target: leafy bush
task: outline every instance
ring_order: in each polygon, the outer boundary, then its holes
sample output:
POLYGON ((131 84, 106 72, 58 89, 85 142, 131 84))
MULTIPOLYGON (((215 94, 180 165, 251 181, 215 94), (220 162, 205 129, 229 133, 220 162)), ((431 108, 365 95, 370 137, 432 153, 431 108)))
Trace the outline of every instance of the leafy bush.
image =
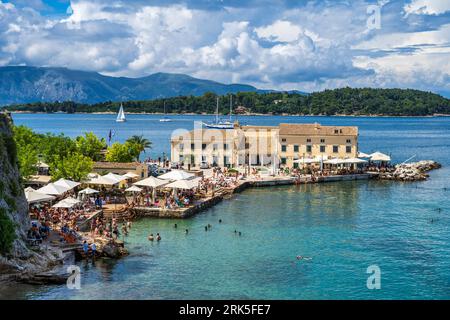
POLYGON ((15 226, 14 224, 8 216, 5 208, 0 208, 0 253, 3 254, 9 253, 12 247, 13 241, 14 241, 16 237, 15 230, 15 226))

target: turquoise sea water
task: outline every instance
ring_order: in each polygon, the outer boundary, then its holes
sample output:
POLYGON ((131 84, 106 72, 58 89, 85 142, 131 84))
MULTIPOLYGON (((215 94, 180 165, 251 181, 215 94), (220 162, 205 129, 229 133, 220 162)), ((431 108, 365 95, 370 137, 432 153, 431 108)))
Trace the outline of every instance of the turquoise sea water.
MULTIPOLYGON (((410 183, 364 181, 248 190, 188 220, 143 219, 135 222, 131 234, 125 240, 131 255, 119 261, 104 260, 94 263, 81 262, 82 276, 82 290, 70 290, 63 286, 32 286, 24 285, 0 288, 0 298, 57 299, 369 299, 423 298, 428 299, 450 299, 450 118, 270 117, 241 117, 247 124, 276 125, 281 122, 319 122, 323 124, 356 125, 360 128, 360 150, 367 152, 379 151, 391 153, 395 161, 403 161, 414 155, 419 159, 432 159, 442 163, 444 168, 432 172, 429 181, 410 183), (381 270, 381 290, 368 290, 366 268, 371 265, 378 265, 381 270), (150 243, 146 240, 147 234, 160 232, 163 239, 160 243, 150 243), (296 260, 296 255, 311 257, 312 261, 296 260), (212 223, 212 230, 205 232, 204 226, 212 223), (243 236, 235 235, 234 230, 241 231, 243 236), (187 227, 190 234, 183 233, 187 227)), ((172 116, 176 121, 160 124, 158 116, 142 115, 130 115, 126 124, 116 125, 113 115, 13 115, 16 124, 25 124, 41 132, 63 132, 71 137, 90 129, 106 137, 111 127, 116 130, 116 139, 122 141, 132 134, 143 134, 154 142, 153 157, 168 151, 170 134, 174 128, 192 129, 193 120, 208 120, 208 116, 172 116)))

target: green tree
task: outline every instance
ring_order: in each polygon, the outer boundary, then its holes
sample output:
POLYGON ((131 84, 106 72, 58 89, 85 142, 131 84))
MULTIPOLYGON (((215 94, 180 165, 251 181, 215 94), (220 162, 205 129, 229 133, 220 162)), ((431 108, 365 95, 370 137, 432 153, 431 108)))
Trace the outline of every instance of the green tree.
POLYGON ((27 145, 19 147, 17 153, 19 165, 19 169, 22 179, 28 180, 30 176, 37 174, 38 152, 35 147, 36 146, 31 145, 27 145))
POLYGON ((19 168, 22 179, 27 179, 32 175, 36 173, 37 167, 36 167, 38 160, 38 152, 40 144, 40 140, 39 136, 34 133, 30 128, 23 126, 14 126, 13 129, 14 140, 16 144, 17 148, 17 157, 19 164, 19 168))
POLYGON ((76 181, 81 181, 86 178, 88 174, 92 171, 93 165, 92 159, 82 154, 78 153, 72 153, 57 161, 55 166, 51 168, 52 179, 55 180, 62 178, 68 179, 76 181))
POLYGON ((102 157, 101 152, 107 146, 106 142, 104 138, 99 139, 93 132, 86 132, 84 136, 78 136, 75 141, 78 152, 90 158, 94 161, 100 161, 102 157))
POLYGON ((146 149, 151 149, 152 145, 152 142, 149 140, 143 137, 143 135, 134 135, 126 141, 128 143, 135 144, 137 149, 138 153, 136 158, 139 159, 141 153, 144 152, 144 154, 146 149))
POLYGON ((114 142, 108 149, 106 155, 106 161, 113 162, 131 162, 137 158, 139 154, 139 148, 137 144, 129 142, 122 144, 118 142, 114 142))
POLYGON ((77 152, 77 147, 74 140, 62 134, 58 135, 54 135, 49 133, 42 136, 39 148, 40 148, 41 154, 44 158, 46 163, 50 166, 50 169, 57 166, 60 161, 66 158, 70 155, 77 152))

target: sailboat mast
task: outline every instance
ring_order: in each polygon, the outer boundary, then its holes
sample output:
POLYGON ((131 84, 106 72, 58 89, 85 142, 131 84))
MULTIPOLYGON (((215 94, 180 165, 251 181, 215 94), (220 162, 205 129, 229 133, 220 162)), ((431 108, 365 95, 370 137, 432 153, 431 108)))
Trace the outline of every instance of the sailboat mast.
POLYGON ((220 122, 219 121, 219 115, 218 117, 219 109, 219 99, 217 96, 216 103, 216 123, 220 122))
POLYGON ((229 120, 231 123, 232 108, 232 94, 230 94, 230 107, 229 120))

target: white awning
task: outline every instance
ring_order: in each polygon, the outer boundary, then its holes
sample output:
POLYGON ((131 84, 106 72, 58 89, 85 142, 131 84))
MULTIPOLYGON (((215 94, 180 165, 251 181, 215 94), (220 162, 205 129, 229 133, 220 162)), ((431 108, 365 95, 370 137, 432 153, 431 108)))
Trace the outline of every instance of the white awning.
POLYGON ((50 201, 55 199, 55 197, 50 195, 41 193, 36 191, 31 188, 27 188, 26 190, 25 188, 25 196, 29 204, 33 203, 37 203, 41 202, 50 201))
POLYGON ((53 184, 58 185, 64 187, 68 189, 72 189, 80 185, 80 183, 78 182, 73 181, 61 178, 53 184))
POLYGON ((391 161, 391 157, 387 155, 380 152, 375 152, 370 155, 370 156, 371 161, 380 161, 387 162, 391 161))
POLYGON ((42 193, 52 195, 61 195, 71 189, 59 185, 53 184, 55 183, 51 183, 35 191, 42 193))
POLYGON ((69 201, 66 199, 64 199, 60 201, 51 207, 56 208, 70 208, 74 207, 77 203, 72 202, 74 201, 69 201))
POLYGON ((173 170, 171 171, 166 173, 158 177, 159 179, 168 180, 186 180, 195 177, 195 175, 182 170, 173 170))

